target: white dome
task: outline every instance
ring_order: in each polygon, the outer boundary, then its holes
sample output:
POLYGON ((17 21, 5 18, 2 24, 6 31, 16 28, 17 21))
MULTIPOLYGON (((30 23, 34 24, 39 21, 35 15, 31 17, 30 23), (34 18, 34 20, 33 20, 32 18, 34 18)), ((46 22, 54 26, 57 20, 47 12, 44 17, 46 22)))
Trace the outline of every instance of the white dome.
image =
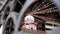
POLYGON ((34 23, 34 17, 31 15, 27 15, 24 20, 26 24, 27 23, 34 23))

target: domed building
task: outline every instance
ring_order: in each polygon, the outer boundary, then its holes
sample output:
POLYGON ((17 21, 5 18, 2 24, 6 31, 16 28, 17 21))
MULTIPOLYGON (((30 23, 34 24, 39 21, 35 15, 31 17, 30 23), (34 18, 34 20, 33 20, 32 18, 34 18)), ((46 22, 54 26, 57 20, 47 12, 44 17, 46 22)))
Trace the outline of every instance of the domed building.
POLYGON ((44 33, 45 34, 47 30, 48 31, 53 30, 57 27, 60 26, 60 19, 59 10, 55 3, 53 1, 49 0, 36 0, 38 1, 32 0, 0 0, 0 13, 1 19, 1 23, 3 23, 4 29, 3 27, 4 31, 3 29, 3 34, 8 34, 6 33, 10 34, 9 33, 11 34, 16 32, 16 30, 20 32, 20 31, 24 31, 24 33, 31 33, 29 34, 33 33, 35 34, 36 32, 36 34, 39 33, 39 34, 42 33, 40 34, 44 33), (30 5, 30 3, 31 3, 31 4, 30 5), (41 33, 41 31, 42 31, 42 32, 41 33))

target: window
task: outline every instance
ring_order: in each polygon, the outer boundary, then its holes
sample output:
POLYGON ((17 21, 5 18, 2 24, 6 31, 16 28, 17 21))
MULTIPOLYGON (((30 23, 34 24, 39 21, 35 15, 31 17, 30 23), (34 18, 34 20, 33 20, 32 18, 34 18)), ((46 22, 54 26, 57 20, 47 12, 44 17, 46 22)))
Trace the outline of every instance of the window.
POLYGON ((20 0, 21 3, 24 4, 26 0, 22 0, 24 1, 20 0))
POLYGON ((17 1, 15 8, 14 6, 14 11, 18 12, 19 14, 19 12, 22 7, 22 5, 18 2, 17 1))

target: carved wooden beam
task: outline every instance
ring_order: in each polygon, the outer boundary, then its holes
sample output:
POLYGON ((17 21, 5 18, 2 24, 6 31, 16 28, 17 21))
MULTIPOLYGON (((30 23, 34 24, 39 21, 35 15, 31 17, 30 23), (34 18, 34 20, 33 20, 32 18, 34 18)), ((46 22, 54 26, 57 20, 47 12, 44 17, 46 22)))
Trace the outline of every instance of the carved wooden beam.
POLYGON ((46 21, 50 21, 59 22, 59 19, 51 18, 52 17, 47 17, 41 16, 33 15, 33 16, 38 18, 41 19, 45 20, 46 21))

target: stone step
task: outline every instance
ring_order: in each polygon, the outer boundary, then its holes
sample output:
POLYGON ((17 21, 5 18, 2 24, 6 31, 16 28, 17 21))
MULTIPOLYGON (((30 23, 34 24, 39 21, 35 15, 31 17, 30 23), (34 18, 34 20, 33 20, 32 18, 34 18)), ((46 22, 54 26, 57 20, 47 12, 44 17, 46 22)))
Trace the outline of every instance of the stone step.
POLYGON ((46 32, 45 31, 37 30, 21 30, 25 33, 23 34, 46 34, 46 32))

